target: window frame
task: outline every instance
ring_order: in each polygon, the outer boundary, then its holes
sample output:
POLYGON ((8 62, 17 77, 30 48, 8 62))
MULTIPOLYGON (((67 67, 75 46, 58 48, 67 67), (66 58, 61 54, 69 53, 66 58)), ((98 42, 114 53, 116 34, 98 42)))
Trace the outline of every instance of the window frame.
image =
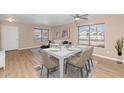
MULTIPOLYGON (((105 23, 94 23, 96 24, 83 25, 78 26, 78 43, 80 45, 85 45, 97 47, 105 48, 105 23), (100 24, 104 24, 104 33, 103 31, 104 35, 104 45, 102 46, 95 45, 91 45, 90 34, 90 27, 94 25, 96 25, 96 26, 100 24), (89 39, 88 44, 80 44, 79 41, 80 43, 79 35, 80 37, 79 33, 80 35, 79 28, 83 26, 89 26, 89 32, 88 30, 89 36, 89 37, 88 41, 89 39)), ((98 32, 97 27, 96 28, 96 32, 98 32)))
MULTIPOLYGON (((42 38, 42 34, 42 30, 47 30, 48 32, 48 40, 46 41, 49 41, 49 29, 46 29, 42 28, 44 29, 40 28, 35 28, 32 30, 36 29, 41 30, 41 33, 40 31, 41 37, 40 42, 44 42, 42 38)), ((33 33, 34 33, 34 32, 33 31, 33 33)))

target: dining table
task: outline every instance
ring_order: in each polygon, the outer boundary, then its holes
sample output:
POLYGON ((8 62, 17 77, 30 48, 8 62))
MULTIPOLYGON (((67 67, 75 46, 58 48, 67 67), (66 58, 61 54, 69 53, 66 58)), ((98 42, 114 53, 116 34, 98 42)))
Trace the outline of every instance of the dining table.
POLYGON ((43 49, 43 52, 44 50, 47 54, 56 58, 59 60, 59 64, 60 76, 59 74, 60 78, 62 78, 65 76, 63 75, 64 69, 64 61, 65 59, 70 57, 82 51, 82 48, 81 47, 73 46, 72 46, 68 48, 64 46, 60 46, 59 48, 54 47, 46 49, 43 49))

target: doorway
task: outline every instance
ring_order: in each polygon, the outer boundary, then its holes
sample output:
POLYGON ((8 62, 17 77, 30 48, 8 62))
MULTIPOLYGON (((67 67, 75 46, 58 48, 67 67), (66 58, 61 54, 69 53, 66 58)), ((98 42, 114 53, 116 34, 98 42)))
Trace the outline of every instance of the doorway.
POLYGON ((1 32, 2 38, 2 47, 5 51, 18 49, 18 40, 19 42, 18 38, 19 36, 18 31, 18 27, 16 26, 2 26, 2 34, 1 32))

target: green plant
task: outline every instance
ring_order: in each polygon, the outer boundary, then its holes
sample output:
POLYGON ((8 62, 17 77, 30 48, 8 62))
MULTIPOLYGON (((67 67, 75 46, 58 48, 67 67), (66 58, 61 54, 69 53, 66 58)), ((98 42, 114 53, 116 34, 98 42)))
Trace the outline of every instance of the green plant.
POLYGON ((123 38, 121 38, 121 39, 117 41, 115 47, 118 53, 118 56, 121 56, 122 55, 123 45, 123 38))

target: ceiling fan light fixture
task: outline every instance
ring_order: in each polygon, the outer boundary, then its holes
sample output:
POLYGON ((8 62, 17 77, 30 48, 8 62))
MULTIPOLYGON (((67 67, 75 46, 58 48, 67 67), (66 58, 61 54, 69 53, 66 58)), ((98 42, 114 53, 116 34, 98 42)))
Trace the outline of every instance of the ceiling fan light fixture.
POLYGON ((10 17, 8 19, 9 22, 16 22, 16 20, 14 18, 10 17))
POLYGON ((79 17, 75 17, 76 22, 77 21, 81 19, 79 17))

